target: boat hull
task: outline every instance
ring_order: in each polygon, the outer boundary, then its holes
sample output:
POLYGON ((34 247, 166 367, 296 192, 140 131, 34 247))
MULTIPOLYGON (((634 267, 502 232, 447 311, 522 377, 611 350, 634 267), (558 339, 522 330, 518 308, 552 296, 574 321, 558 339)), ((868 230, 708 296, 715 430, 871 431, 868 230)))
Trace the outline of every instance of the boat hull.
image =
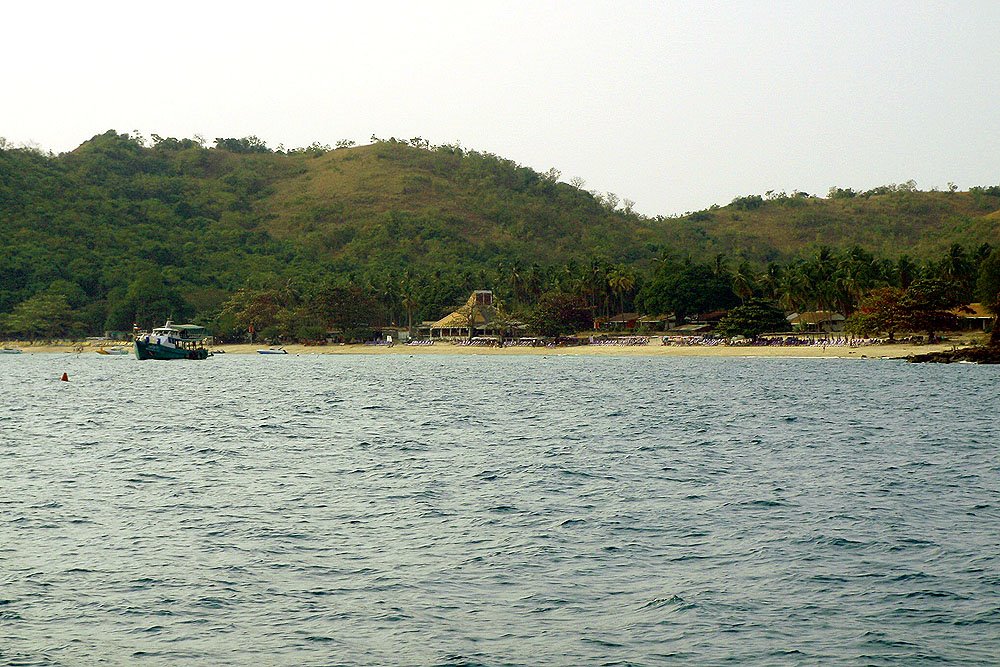
POLYGON ((137 339, 134 344, 136 359, 143 360, 151 359, 158 360, 191 359, 196 360, 206 359, 208 356, 208 351, 204 348, 185 349, 165 346, 153 343, 147 343, 137 339))

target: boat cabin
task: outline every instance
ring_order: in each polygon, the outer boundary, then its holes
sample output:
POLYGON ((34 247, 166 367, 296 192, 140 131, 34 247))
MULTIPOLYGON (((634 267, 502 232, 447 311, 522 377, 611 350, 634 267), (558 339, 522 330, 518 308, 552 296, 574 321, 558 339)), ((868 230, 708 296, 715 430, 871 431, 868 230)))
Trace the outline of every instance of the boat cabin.
POLYGON ((203 340, 208 337, 207 332, 204 327, 191 324, 175 324, 168 320, 162 327, 154 328, 150 334, 142 334, 138 338, 145 343, 167 347, 174 347, 182 349, 192 349, 200 346, 203 340))
POLYGON ((197 325, 189 324, 174 324, 168 320, 164 326, 157 328, 152 331, 152 335, 157 336, 167 336, 184 341, 199 341, 207 337, 207 332, 205 328, 197 325))

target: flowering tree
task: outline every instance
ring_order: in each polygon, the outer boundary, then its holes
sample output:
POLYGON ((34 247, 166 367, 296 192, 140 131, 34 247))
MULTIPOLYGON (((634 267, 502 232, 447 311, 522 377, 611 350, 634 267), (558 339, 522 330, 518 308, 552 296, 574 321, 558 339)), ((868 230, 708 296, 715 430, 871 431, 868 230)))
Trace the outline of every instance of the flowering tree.
POLYGON ((856 312, 848 319, 846 327, 849 331, 858 335, 869 336, 884 333, 888 335, 889 340, 893 340, 895 333, 908 328, 910 320, 908 311, 903 304, 904 290, 893 287, 885 287, 872 290, 863 297, 856 312))

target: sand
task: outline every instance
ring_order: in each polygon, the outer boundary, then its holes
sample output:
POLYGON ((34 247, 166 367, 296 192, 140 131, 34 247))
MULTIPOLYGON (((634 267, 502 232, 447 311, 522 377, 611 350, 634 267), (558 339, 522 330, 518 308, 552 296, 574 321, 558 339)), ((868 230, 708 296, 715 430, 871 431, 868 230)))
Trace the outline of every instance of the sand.
MULTIPOLYGON (((852 359, 904 358, 915 354, 951 350, 958 344, 968 344, 966 340, 930 345, 900 344, 864 346, 855 348, 847 347, 796 346, 792 347, 664 346, 654 342, 645 346, 620 347, 616 346, 530 347, 515 347, 497 348, 464 346, 441 342, 428 346, 410 346, 399 344, 392 346, 344 345, 309 346, 294 344, 282 346, 289 355, 316 354, 417 355, 440 355, 444 354, 485 355, 645 357, 674 356, 756 358, 843 358, 852 359)), ((100 344, 89 341, 57 343, 7 343, 2 346, 20 349, 24 353, 66 353, 95 354, 100 344)), ((216 345, 211 350, 228 354, 256 354, 261 345, 216 345)))

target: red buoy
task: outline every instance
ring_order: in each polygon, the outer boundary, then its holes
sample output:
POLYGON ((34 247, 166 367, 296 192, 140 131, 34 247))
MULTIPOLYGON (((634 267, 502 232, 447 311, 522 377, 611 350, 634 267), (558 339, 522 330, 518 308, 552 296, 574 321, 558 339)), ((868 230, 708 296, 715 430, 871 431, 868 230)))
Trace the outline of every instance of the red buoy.
POLYGON ((68 375, 65 371, 62 375, 61 380, 62 381, 69 381, 68 375))

